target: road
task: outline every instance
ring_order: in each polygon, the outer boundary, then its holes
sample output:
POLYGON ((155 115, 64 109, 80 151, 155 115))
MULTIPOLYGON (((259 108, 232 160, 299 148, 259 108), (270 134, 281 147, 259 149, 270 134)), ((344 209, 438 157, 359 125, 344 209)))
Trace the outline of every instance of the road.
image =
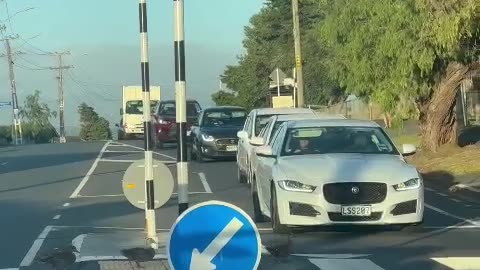
MULTIPOLYGON (((2 214, 0 236, 0 269, 48 269, 34 259, 51 252, 54 248, 67 246, 79 234, 99 232, 142 231, 144 224, 144 213, 130 205, 122 194, 121 181, 124 172, 131 162, 142 158, 141 141, 122 141, 121 144, 114 142, 53 144, 0 148, 0 209, 2 214)), ((259 269, 300 269, 304 270, 371 269, 375 270, 408 269, 463 269, 462 264, 475 265, 480 269, 479 245, 480 237, 480 205, 454 198, 433 186, 428 186, 425 196, 427 205, 424 226, 416 231, 398 231, 387 229, 321 229, 297 231, 292 237, 288 256, 276 256, 272 253, 263 255, 259 269)), ((236 165, 234 161, 190 163, 190 196, 191 204, 214 199, 233 203, 251 215, 252 206, 248 188, 236 181, 236 165)), ((171 200, 156 212, 158 231, 168 231, 178 215, 175 193, 171 200)), ((269 223, 256 224, 261 229, 262 244, 271 250, 276 248, 283 249, 289 241, 287 236, 273 234, 269 228, 269 223)), ((162 161, 175 161, 176 148, 170 148, 155 154, 155 158, 162 161)), ((175 165, 171 163, 172 172, 175 172, 175 165)))

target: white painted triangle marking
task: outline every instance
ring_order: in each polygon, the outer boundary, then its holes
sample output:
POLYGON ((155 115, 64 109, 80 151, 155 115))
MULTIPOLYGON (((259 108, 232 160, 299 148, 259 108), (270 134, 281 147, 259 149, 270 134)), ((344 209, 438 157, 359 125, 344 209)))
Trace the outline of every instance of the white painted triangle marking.
POLYGON ((380 270, 385 270, 368 259, 324 259, 312 258, 308 260, 320 269, 323 270, 380 270))
POLYGON ((433 258, 431 259, 453 270, 480 270, 480 257, 441 257, 439 258, 433 258))

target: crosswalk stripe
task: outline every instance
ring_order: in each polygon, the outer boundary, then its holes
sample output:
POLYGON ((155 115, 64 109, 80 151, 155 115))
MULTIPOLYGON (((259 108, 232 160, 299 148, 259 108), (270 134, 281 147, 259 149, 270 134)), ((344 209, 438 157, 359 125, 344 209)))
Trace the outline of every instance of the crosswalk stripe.
POLYGON ((431 259, 453 270, 480 270, 480 257, 443 257, 441 258, 433 258, 431 259))
POLYGON ((368 259, 324 259, 312 258, 308 260, 320 269, 323 270, 366 270, 364 269, 373 270, 385 270, 368 259))

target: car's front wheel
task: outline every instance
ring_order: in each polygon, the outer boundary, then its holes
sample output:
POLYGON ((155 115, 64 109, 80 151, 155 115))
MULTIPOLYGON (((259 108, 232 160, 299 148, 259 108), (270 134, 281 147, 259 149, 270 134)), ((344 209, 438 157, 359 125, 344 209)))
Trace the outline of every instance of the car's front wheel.
POLYGON ((256 181, 257 180, 253 179, 252 184, 252 198, 253 202, 254 218, 255 222, 259 223, 264 222, 265 222, 265 218, 261 211, 260 203, 256 181))
POLYGON ((244 184, 242 183, 246 183, 246 177, 242 171, 239 165, 237 163, 237 176, 238 182, 244 184))
POLYGON ((277 204, 278 202, 275 188, 272 184, 271 191, 271 200, 270 204, 271 212, 271 219, 272 229, 274 233, 282 234, 286 234, 290 232, 290 228, 280 222, 277 204))

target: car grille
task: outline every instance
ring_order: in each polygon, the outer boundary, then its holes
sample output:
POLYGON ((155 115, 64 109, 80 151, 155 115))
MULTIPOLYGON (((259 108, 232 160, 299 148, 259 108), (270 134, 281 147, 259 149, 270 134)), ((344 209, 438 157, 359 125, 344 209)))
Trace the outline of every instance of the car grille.
POLYGON ((220 139, 217 139, 215 142, 216 145, 219 146, 233 145, 237 145, 238 143, 238 139, 236 138, 224 138, 220 139))
POLYGON ((406 214, 416 213, 417 200, 410 200, 412 201, 408 201, 397 204, 393 210, 391 212, 392 215, 396 216, 406 214))
POLYGON ((320 214, 319 212, 315 210, 312 206, 307 204, 290 202, 289 205, 290 215, 305 216, 311 217, 315 217, 320 214))
POLYGON ((337 212, 328 212, 329 219, 332 221, 337 222, 352 222, 371 221, 376 221, 380 219, 382 215, 382 212, 372 212, 370 216, 342 216, 342 214, 337 212))
POLYGON ((336 204, 366 204, 379 203, 385 200, 387 193, 387 185, 383 183, 365 182, 348 182, 346 183, 333 183, 327 184, 323 186, 323 193, 325 198, 329 203, 336 204))

